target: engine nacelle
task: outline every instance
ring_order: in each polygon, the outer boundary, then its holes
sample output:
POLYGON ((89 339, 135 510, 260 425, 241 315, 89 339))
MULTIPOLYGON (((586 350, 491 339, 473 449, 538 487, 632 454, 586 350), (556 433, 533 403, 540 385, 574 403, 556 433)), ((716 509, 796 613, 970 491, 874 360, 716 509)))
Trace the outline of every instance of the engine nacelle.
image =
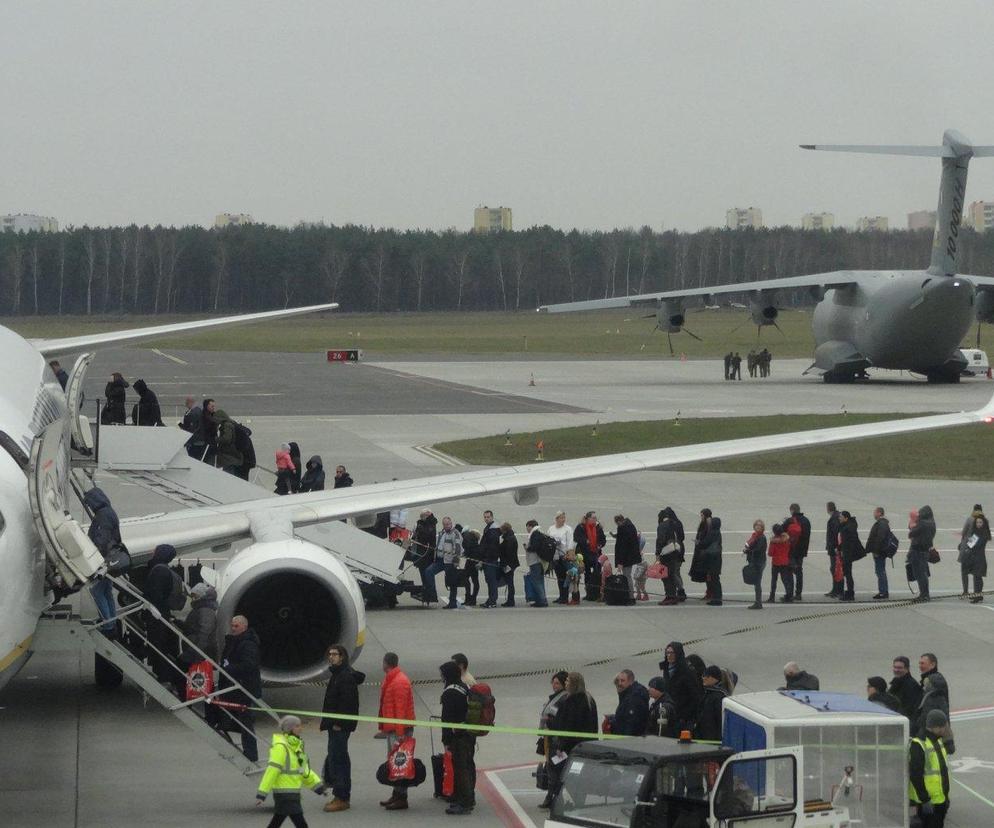
POLYGON ((261 640, 261 675, 265 682, 288 683, 312 680, 324 675, 328 668, 325 653, 330 645, 338 643, 346 647, 354 660, 361 651, 365 638, 365 615, 363 599, 356 579, 334 554, 314 544, 296 538, 254 544, 237 554, 221 574, 217 589, 219 597, 218 628, 222 637, 234 615, 244 615, 261 640))
POLYGON ((975 304, 977 321, 984 323, 990 323, 994 322, 994 290, 979 288, 976 293, 975 304))
POLYGON ((683 328, 685 321, 684 311, 681 303, 667 300, 663 300, 659 305, 656 316, 658 329, 664 332, 671 333, 679 333, 683 328))

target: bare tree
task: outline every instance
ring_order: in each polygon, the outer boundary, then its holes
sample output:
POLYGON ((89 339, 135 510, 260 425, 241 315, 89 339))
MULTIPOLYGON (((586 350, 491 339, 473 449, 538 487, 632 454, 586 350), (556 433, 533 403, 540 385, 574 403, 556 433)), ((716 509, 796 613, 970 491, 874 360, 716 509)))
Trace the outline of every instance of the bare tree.
POLYGON ((135 226, 132 235, 133 263, 133 310, 137 312, 139 308, 140 291, 143 256, 143 235, 142 228, 135 226))
POLYGON ((85 276, 86 282, 86 315, 92 315, 92 288, 95 275, 96 247, 93 231, 88 230, 84 233, 83 240, 86 270, 85 276))
POLYGON ((66 236, 63 232, 59 237, 58 250, 58 296, 57 313, 61 316, 63 312, 64 284, 65 284, 65 267, 66 257, 65 240, 66 236))
POLYGON ((104 261, 102 312, 107 313, 109 301, 110 281, 111 265, 113 242, 113 228, 107 228, 100 237, 104 261))
POLYGON ((495 247, 494 254, 495 275, 496 275, 501 295, 503 311, 507 311, 507 303, 506 286, 501 251, 499 247, 495 247))
POLYGON ((31 258, 31 267, 33 300, 33 311, 34 315, 38 315, 39 311, 38 290, 39 276, 39 252, 37 238, 32 245, 31 258))
POLYGON ((521 293, 521 289, 525 267, 525 258, 520 245, 515 245, 513 262, 515 282, 515 310, 520 310, 521 293))
POLYGON ((15 315, 19 314, 20 310, 23 275, 23 251, 20 242, 16 242, 12 247, 10 253, 10 268, 13 292, 12 297, 12 310, 15 315))
POLYGON ((221 234, 215 234, 216 244, 213 258, 215 274, 215 282, 213 299, 212 304, 212 311, 216 313, 219 307, 220 298, 227 274, 228 266, 228 252, 226 242, 221 234))
POLYGON ((639 232, 639 279, 636 293, 641 294, 645 292, 646 288, 646 282, 650 264, 653 254, 654 237, 651 228, 647 226, 643 226, 639 232))
POLYGON ((283 270, 281 274, 284 296, 284 303, 283 308, 285 309, 289 306, 293 291, 292 278, 292 274, 287 270, 283 270))
POLYGON ((384 244, 380 243, 376 248, 371 261, 368 257, 363 259, 363 271, 373 286, 375 298, 375 308, 377 312, 381 310, 382 300, 382 295, 386 277, 386 266, 388 259, 388 254, 384 244))
POLYGON ((566 239, 560 252, 560 260, 562 261, 566 274, 570 300, 575 301, 575 256, 571 246, 570 242, 566 239))
POLYGON ((411 256, 411 264, 416 286, 416 310, 421 311, 422 307, 423 293, 426 270, 426 253, 422 250, 418 250, 411 256))
POLYGON ((118 313, 124 313, 124 301, 125 287, 127 279, 127 268, 129 245, 129 239, 127 233, 123 229, 118 237, 119 243, 120 271, 119 293, 118 300, 118 313))
POLYGON ((604 283, 604 299, 614 295, 619 251, 617 241, 613 234, 604 234, 601 239, 600 246, 600 256, 603 269, 604 283))
POLYGON ((342 279, 347 270, 350 257, 348 253, 339 249, 330 243, 325 250, 320 265, 330 292, 330 302, 336 301, 336 295, 342 279))
POLYGON ((467 267, 469 259, 469 248, 463 248, 452 252, 452 264, 451 268, 452 280, 456 288, 457 310, 461 310, 464 290, 467 279, 467 267))
POLYGON ((155 283, 153 313, 159 313, 160 296, 164 291, 165 305, 165 312, 169 312, 172 299, 174 278, 177 263, 182 250, 177 241, 177 234, 174 228, 166 228, 159 226, 153 232, 153 239, 155 251, 154 269, 155 283))

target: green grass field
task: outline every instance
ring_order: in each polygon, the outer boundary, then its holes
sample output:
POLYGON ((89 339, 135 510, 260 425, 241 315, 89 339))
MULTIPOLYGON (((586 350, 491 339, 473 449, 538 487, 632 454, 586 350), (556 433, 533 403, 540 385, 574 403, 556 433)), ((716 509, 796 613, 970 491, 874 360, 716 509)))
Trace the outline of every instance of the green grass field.
MULTIPOLYGON (((810 475, 931 479, 994 480, 994 466, 982 461, 994 451, 994 427, 979 424, 911 435, 875 438, 855 443, 773 453, 681 466, 679 470, 765 474, 810 475)), ((511 435, 512 446, 506 447, 504 436, 438 443, 435 448, 475 465, 519 465, 535 462, 537 440, 544 440, 546 461, 573 459, 617 452, 633 451, 902 418, 903 414, 789 415, 715 419, 689 419, 679 421, 646 421, 600 424, 594 437, 590 426, 511 435)))

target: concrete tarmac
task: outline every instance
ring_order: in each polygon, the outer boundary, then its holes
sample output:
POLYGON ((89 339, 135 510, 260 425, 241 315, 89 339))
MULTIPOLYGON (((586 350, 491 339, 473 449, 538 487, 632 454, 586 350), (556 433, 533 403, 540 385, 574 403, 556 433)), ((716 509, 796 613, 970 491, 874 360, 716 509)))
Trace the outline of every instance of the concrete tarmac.
MULTIPOLYGON (((484 507, 521 529, 532 514, 545 525, 563 507, 571 524, 586 509, 598 509, 607 529, 615 511, 625 511, 651 538, 656 509, 672 503, 692 535, 697 511, 706 504, 725 520, 725 606, 713 609, 694 599, 676 608, 595 606, 499 609, 423 610, 405 599, 396 610, 369 612, 367 645, 357 666, 369 675, 361 693, 362 713, 376 713, 380 658, 388 650, 397 651, 416 685, 419 717, 438 713, 437 666, 456 650, 468 653, 476 677, 492 676, 500 725, 534 725, 553 671, 564 666, 582 671, 603 715, 613 709, 613 675, 628 666, 643 683, 653 676, 667 640, 692 641, 689 650, 740 674, 739 692, 779 687, 783 663, 792 658, 820 677, 823 689, 862 693, 868 675, 888 676, 893 655, 936 651, 959 713, 950 826, 994 825, 994 670, 983 656, 994 641, 994 602, 976 605, 960 602, 954 535, 973 502, 990 500, 987 483, 650 472, 545 488, 538 506, 517 507, 509 496, 425 505, 477 527, 484 507), (858 516, 864 538, 873 505, 884 504, 899 531, 909 510, 929 501, 938 516, 943 563, 933 568, 933 603, 870 602, 876 587, 869 559, 856 565, 858 604, 844 607, 821 598, 828 586, 823 504, 831 498, 858 516), (816 527, 806 571, 805 603, 747 611, 752 591, 740 582, 740 549, 754 518, 779 519, 792 499, 800 502, 816 527)), ((27 826, 236 825, 264 825, 269 816, 254 811, 253 786, 153 702, 147 708, 133 686, 106 694, 93 687, 92 659, 85 644, 57 625, 40 636, 38 651, 0 697, 0 824, 27 826)), ((226 374, 251 377, 249 362, 232 371, 228 354, 185 359, 198 369, 203 393, 223 398, 214 388, 247 394, 227 409, 251 420, 261 465, 284 439, 298 439, 305 454, 322 453, 327 468, 344 462, 359 483, 450 473, 453 461, 418 449, 439 440, 589 421, 602 414, 619 419, 644 415, 606 402, 648 385, 638 381, 655 363, 556 362, 556 379, 527 362, 388 364, 415 385, 425 378, 457 387, 416 399, 437 405, 432 411, 375 409, 375 399, 390 397, 396 373, 366 371, 358 411, 305 409, 311 416, 272 415, 267 399, 222 383, 226 374), (500 391, 490 410, 462 409, 475 396, 466 389, 500 391), (507 411, 518 397, 548 405, 549 414, 523 406, 507 411), (564 406, 591 412, 562 412, 564 406)), ((937 390, 922 383, 889 382, 844 388, 776 379, 755 382, 757 400, 775 396, 777 412, 809 410, 855 397, 866 410, 944 410, 974 407, 992 386, 979 380, 937 390), (839 393, 812 401, 816 389, 839 393)), ((534 738, 491 735, 479 741, 478 808, 467 824, 541 825, 540 792, 533 790, 534 738)), ((305 793, 305 809, 312 826, 333 820, 365 825, 396 819, 415 826, 444 820, 442 803, 431 800, 430 782, 411 795, 411 810, 402 815, 382 814, 376 802, 388 794, 372 778, 386 751, 366 724, 352 737, 353 809, 344 815, 321 815, 319 799, 305 793)), ((700 410, 738 405, 750 386, 722 382, 718 366, 717 381, 662 380, 645 410, 663 411, 659 401, 681 394, 700 410)), ((345 370, 351 379, 370 367, 311 365, 284 372, 286 399, 305 399, 320 379, 345 370)), ((127 516, 175 507, 136 488, 102 480, 127 516)), ((322 686, 270 689, 265 698, 276 707, 320 710, 322 686)), ((145 370, 149 377, 192 370, 161 355, 132 351, 129 380, 145 370)), ((324 738, 311 719, 304 734, 316 765, 324 759, 324 738)), ((906 540, 890 573, 893 598, 910 598, 900 567, 906 540)), ((418 756, 428 762, 429 734, 418 732, 418 756)), ((255 480, 268 489, 272 480, 260 469, 255 480)))

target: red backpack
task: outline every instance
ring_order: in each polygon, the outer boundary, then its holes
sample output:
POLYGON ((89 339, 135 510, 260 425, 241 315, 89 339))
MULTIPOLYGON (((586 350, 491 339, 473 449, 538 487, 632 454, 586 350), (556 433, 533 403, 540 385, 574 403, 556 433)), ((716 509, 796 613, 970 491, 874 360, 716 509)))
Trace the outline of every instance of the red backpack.
MULTIPOLYGON (((467 711, 466 724, 489 726, 494 726, 496 716, 495 699, 489 685, 485 683, 477 683, 468 688, 467 699, 467 711)), ((468 730, 470 734, 478 737, 487 735, 490 730, 468 730)))

